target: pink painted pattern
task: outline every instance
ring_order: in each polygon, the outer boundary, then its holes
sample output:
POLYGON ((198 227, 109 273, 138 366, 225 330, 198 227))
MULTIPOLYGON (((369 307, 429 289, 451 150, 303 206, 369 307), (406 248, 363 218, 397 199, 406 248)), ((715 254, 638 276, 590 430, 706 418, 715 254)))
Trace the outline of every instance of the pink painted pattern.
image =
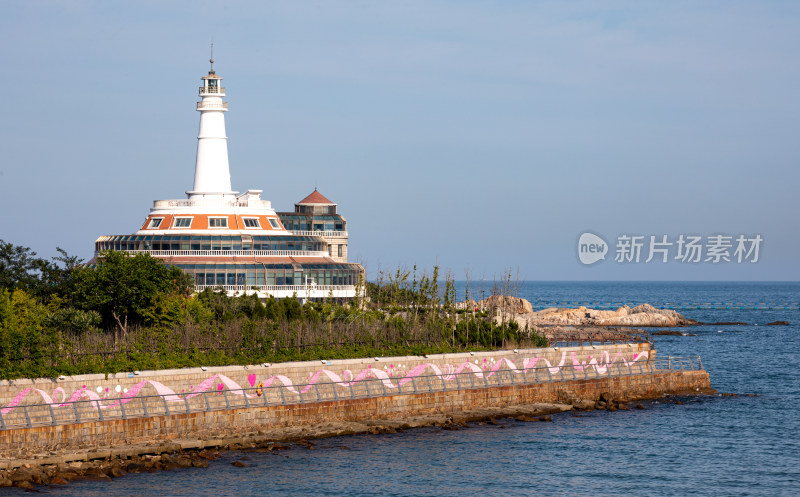
MULTIPOLYGON (((274 375, 263 381, 264 388, 280 383, 287 391, 297 394, 303 394, 312 389, 321 377, 326 377, 337 386, 347 388, 369 378, 379 379, 386 388, 396 389, 405 385, 428 371, 445 381, 453 381, 457 375, 466 371, 472 373, 478 378, 489 378, 504 368, 516 374, 523 374, 527 370, 533 370, 541 361, 550 374, 558 374, 566 364, 567 354, 564 350, 557 366, 542 356, 523 359, 520 368, 506 357, 494 362, 484 360, 484 367, 466 361, 456 366, 445 364, 442 368, 432 363, 420 364, 409 370, 403 377, 392 380, 392 373, 369 366, 356 374, 349 370, 343 371, 341 375, 326 369, 320 369, 309 378, 305 385, 296 385, 285 375, 274 375)), ((52 404, 56 407, 64 407, 81 400, 89 400, 96 409, 109 409, 129 402, 139 395, 143 388, 149 385, 168 402, 184 402, 184 397, 162 383, 151 380, 142 380, 116 399, 102 398, 84 385, 67 397, 66 391, 60 387, 54 388, 52 397, 44 390, 33 388, 24 389, 6 406, 0 409, 0 414, 4 415, 20 404, 32 392, 39 394, 43 403, 52 404)), ((634 353, 629 361, 622 353, 616 353, 613 357, 606 351, 600 352, 599 358, 588 356, 586 360, 580 362, 573 350, 569 367, 577 371, 593 369, 599 375, 606 375, 611 366, 619 362, 627 367, 649 356, 648 352, 634 353)), ((185 397, 190 399, 208 392, 220 392, 227 388, 231 393, 249 398, 257 397, 255 393, 248 394, 241 385, 224 375, 215 374, 189 390, 185 397)), ((258 379, 255 373, 246 376, 251 387, 255 386, 258 379)))

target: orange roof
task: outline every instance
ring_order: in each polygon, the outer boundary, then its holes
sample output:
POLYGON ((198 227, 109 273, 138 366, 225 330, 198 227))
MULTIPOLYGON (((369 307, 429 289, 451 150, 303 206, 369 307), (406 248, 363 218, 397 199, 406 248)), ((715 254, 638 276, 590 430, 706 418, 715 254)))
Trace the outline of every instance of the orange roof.
POLYGON ((323 195, 315 188, 314 192, 313 192, 297 204, 327 204, 336 205, 328 199, 323 195))

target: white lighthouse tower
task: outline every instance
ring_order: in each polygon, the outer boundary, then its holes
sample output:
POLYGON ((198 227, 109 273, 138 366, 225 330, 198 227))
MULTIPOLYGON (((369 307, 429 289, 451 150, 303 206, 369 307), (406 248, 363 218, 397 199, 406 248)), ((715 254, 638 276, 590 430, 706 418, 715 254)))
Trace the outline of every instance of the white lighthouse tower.
POLYGON ((187 192, 190 199, 205 198, 234 198, 238 192, 232 191, 229 166, 224 114, 227 110, 227 102, 222 101, 225 94, 225 89, 221 84, 222 78, 217 75, 213 68, 213 43, 210 62, 211 66, 209 73, 202 78, 203 86, 199 87, 199 94, 201 101, 197 103, 196 109, 201 113, 197 147, 194 182, 193 189, 187 192))
POLYGON ((203 77, 196 109, 201 113, 193 189, 187 192, 188 198, 155 200, 141 228, 135 234, 100 236, 95 243, 96 258, 109 250, 122 251, 130 255, 146 253, 191 274, 197 291, 208 288, 225 290, 229 295, 257 294, 260 299, 296 297, 302 299, 349 299, 355 296, 358 282, 363 280, 363 266, 346 262, 347 238, 344 219, 336 214, 336 206, 317 192, 304 199, 291 221, 297 231, 288 231, 269 200, 261 199, 262 190, 249 189, 240 194, 232 191, 224 116, 227 108, 222 80, 213 70, 213 51, 210 71, 203 77))

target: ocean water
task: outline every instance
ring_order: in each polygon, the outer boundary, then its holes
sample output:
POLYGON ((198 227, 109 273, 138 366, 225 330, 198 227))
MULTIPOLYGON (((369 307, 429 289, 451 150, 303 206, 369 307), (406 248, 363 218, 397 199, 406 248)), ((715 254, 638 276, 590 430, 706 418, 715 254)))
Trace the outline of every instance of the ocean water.
POLYGON ((300 447, 268 454, 229 452, 205 469, 198 468, 129 476, 109 482, 75 482, 65 487, 44 489, 47 494, 63 496, 264 496, 388 496, 649 495, 800 495, 800 387, 798 350, 800 346, 800 283, 526 283, 522 285, 518 294, 534 302, 560 301, 576 303, 618 302, 666 305, 697 303, 738 304, 715 309, 686 309, 679 312, 700 322, 743 321, 749 325, 705 325, 680 330, 695 336, 655 336, 659 356, 701 355, 713 387, 720 391, 758 396, 705 396, 647 402, 643 410, 558 414, 551 423, 525 423, 512 420, 455 431, 420 429, 389 435, 343 437, 316 441, 313 450, 300 447), (250 467, 240 469, 229 464, 245 456, 250 467), (763 326, 775 320, 790 321, 790 326, 763 326))

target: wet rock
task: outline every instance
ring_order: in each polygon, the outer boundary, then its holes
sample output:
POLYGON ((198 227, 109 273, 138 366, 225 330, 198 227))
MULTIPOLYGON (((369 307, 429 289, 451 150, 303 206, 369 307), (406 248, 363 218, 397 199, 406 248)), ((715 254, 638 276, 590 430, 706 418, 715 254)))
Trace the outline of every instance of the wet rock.
POLYGON ((139 473, 145 470, 146 469, 145 465, 137 463, 130 463, 125 466, 125 471, 129 473, 139 473))
POLYGON ((13 485, 13 483, 9 478, 5 477, 1 478, 0 479, 0 487, 9 487, 13 485))
POLYGON ((640 403, 638 404, 636 404, 635 408, 638 409, 645 409, 645 407, 640 403))
POLYGON ((23 481, 14 482, 14 486, 15 486, 22 489, 29 490, 33 490, 34 486, 32 482, 28 480, 21 480, 23 481))
POLYGON ((179 466, 180 467, 184 468, 188 468, 192 466, 192 460, 189 456, 185 455, 183 455, 173 459, 173 462, 179 466))
POLYGON ((92 467, 87 469, 83 476, 84 479, 99 480, 109 480, 111 479, 102 468, 98 467, 92 467))
POLYGON ((551 416, 545 415, 546 416, 541 416, 537 419, 540 421, 543 422, 552 422, 552 420, 551 416))
POLYGON ((790 323, 787 321, 775 321, 765 324, 768 326, 788 326, 790 323))
POLYGON ((214 460, 219 457, 219 453, 217 452, 213 452, 205 449, 203 450, 197 454, 197 456, 203 459, 210 460, 214 460))
POLYGON ((685 335, 683 333, 679 331, 669 330, 659 330, 659 331, 652 333, 652 335, 657 336, 681 336, 685 335))
POLYGON ((595 406, 595 402, 587 399, 580 399, 582 400, 575 401, 572 405, 573 409, 577 410, 586 411, 592 410, 595 406))
POLYGON ((127 474, 128 473, 119 466, 115 465, 110 468, 109 473, 108 471, 109 476, 116 478, 121 477, 127 475, 127 474))
POLYGON ((241 461, 235 461, 231 463, 232 466, 237 467, 249 467, 249 465, 241 461))
POLYGON ((191 464, 194 467, 198 467, 205 468, 209 467, 209 461, 205 459, 203 459, 197 458, 199 459, 194 459, 191 464))
POLYGON ((684 405, 684 402, 683 402, 679 400, 675 401, 675 404, 678 405, 684 405))
POLYGON ((67 485, 68 481, 56 475, 51 479, 50 484, 53 485, 67 485))
POLYGON ((43 480, 46 476, 40 468, 28 468, 22 467, 11 473, 10 478, 14 485, 19 486, 20 482, 26 481, 38 484, 41 484, 43 480))
POLYGON ((609 392, 604 392, 600 394, 600 401, 604 402, 609 403, 613 401, 613 397, 611 393, 609 392))

